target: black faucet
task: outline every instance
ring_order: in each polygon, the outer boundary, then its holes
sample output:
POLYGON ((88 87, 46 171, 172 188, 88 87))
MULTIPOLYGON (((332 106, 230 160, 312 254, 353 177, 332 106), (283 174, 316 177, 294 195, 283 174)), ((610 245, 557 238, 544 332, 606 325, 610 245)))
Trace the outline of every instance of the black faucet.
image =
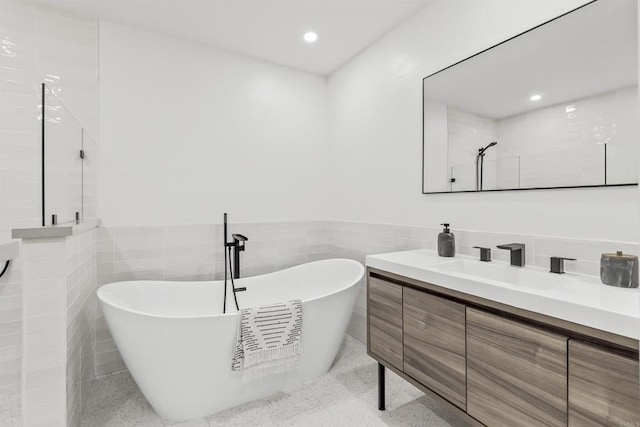
POLYGON ((565 273, 564 268, 564 260, 573 261, 577 260, 575 258, 571 258, 559 257, 552 256, 551 258, 550 256, 550 272, 553 273, 559 274, 563 274, 565 273))
POLYGON ((233 274, 236 279, 240 277, 240 252, 245 250, 245 242, 249 239, 245 236, 240 234, 232 234, 233 243, 228 243, 229 246, 233 247, 234 253, 234 265, 233 274))
POLYGON ((491 249, 486 247, 474 246, 473 248, 479 249, 480 251, 480 261, 487 262, 491 262, 491 249))
POLYGON ((223 313, 226 313, 227 285, 227 273, 228 269, 231 270, 231 285, 236 309, 239 310, 239 307, 236 295, 237 292, 246 291, 246 287, 236 287, 234 281, 240 277, 240 252, 245 250, 245 242, 249 239, 245 236, 240 234, 232 234, 233 242, 227 242, 227 213, 224 213, 224 266, 224 286, 223 313), (234 251, 233 261, 234 259, 234 266, 232 270, 231 265, 231 251, 232 247, 234 251))
POLYGON ((511 243, 509 244, 497 245, 497 248, 501 249, 510 250, 510 264, 513 266, 525 266, 525 244, 519 243, 511 243))

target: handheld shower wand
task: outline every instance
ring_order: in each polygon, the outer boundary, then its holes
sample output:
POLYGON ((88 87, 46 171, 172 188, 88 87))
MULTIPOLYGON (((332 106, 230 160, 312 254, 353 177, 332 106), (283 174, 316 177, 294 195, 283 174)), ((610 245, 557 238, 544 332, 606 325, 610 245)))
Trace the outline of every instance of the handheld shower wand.
POLYGON ((496 145, 497 145, 497 141, 493 141, 483 148, 481 148, 477 151, 479 151, 479 155, 484 155, 484 153, 487 149, 496 145))
POLYGON ((498 141, 493 141, 483 148, 478 148, 478 153, 476 157, 476 190, 483 190, 483 165, 485 153, 488 149, 496 145, 497 145, 498 141))

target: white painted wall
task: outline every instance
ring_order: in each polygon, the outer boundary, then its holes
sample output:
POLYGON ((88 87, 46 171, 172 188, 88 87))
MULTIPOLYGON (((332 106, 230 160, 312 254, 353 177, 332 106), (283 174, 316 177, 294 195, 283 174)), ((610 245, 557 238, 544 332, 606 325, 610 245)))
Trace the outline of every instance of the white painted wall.
POLYGON ((585 3, 581 0, 525 0, 514 2, 491 0, 464 1, 434 0, 408 22, 391 32, 329 78, 330 170, 330 219, 349 221, 388 223, 402 225, 433 226, 446 221, 455 229, 480 230, 596 239, 637 240, 639 236, 637 187, 620 188, 530 191, 445 195, 421 195, 422 78, 483 49, 585 3))
POLYGON ((107 22, 100 21, 100 167, 99 188, 101 219, 108 226, 131 225, 203 224, 221 221, 223 212, 228 212, 234 222, 326 219, 327 213, 327 102, 326 79, 320 76, 270 64, 234 54, 107 22))

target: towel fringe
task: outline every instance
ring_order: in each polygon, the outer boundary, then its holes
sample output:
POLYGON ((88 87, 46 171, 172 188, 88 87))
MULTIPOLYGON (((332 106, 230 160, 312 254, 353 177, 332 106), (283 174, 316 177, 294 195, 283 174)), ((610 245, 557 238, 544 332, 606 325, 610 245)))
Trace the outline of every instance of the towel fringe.
POLYGON ((296 355, 288 358, 275 360, 257 365, 243 371, 243 375, 242 382, 245 383, 263 378, 271 375, 284 373, 292 371, 297 366, 300 358, 296 355))
POLYGON ((300 353, 300 348, 299 343, 293 343, 288 345, 245 353, 243 368, 248 368, 266 361, 296 356, 300 353))

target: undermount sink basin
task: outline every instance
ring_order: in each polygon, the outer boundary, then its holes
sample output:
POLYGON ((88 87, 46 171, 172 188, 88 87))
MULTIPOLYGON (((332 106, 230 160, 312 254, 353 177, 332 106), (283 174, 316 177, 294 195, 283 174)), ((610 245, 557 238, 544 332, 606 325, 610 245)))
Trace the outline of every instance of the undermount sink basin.
POLYGON ((525 287, 531 289, 544 290, 549 289, 575 281, 572 277, 550 273, 544 269, 532 267, 518 267, 497 263, 466 260, 452 261, 454 262, 444 263, 436 266, 434 270, 456 275, 463 275, 470 276, 474 278, 496 281, 519 287, 525 287))

